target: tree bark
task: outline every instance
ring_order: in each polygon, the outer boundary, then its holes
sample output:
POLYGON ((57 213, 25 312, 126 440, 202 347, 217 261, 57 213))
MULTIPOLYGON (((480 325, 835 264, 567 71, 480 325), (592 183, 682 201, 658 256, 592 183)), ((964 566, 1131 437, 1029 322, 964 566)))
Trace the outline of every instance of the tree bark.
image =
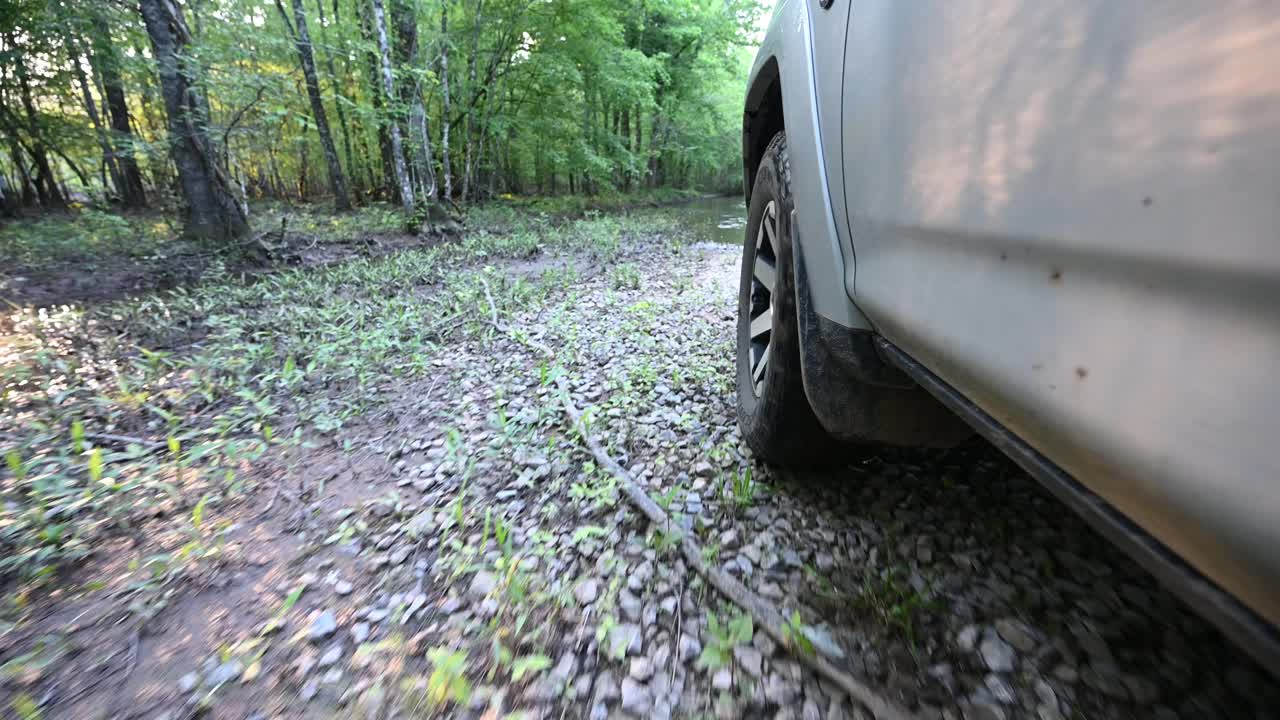
POLYGON ((308 97, 327 166, 331 189, 337 211, 345 211, 351 208, 346 181, 331 132, 319 87, 312 45, 306 21, 306 15, 302 0, 292 0, 294 15, 294 25, 289 25, 289 19, 281 0, 276 0, 276 5, 295 43, 303 73, 308 97))
MULTIPOLYGON (((22 206, 28 207, 37 202, 37 193, 27 167, 23 160, 23 150, 14 128, 8 128, 8 132, 10 144, 10 157, 17 171, 20 190, 19 194, 22 206)), ((6 113, 0 112, 0 119, 4 118, 6 113)), ((0 105, 0 111, 4 110, 3 105, 0 105)))
POLYGON ((376 50, 378 45, 373 28, 372 9, 371 4, 361 3, 360 26, 362 38, 370 49, 365 53, 365 70, 368 75, 367 81, 370 91, 375 117, 379 118, 376 129, 379 147, 379 156, 381 160, 382 187, 387 196, 397 202, 401 201, 398 182, 395 175, 388 124, 385 120, 384 106, 392 100, 391 96, 384 97, 384 90, 382 81, 380 56, 376 50))
POLYGON ((9 184, 8 180, 4 173, 0 171, 0 216, 9 217, 16 217, 19 211, 20 205, 18 194, 9 184))
MULTIPOLYGON (((422 97, 421 81, 412 84, 406 83, 402 84, 399 97, 401 104, 410 108, 406 131, 409 135, 404 159, 411 165, 412 177, 417 183, 418 192, 429 201, 434 201, 438 194, 429 129, 429 120, 422 97)), ((403 67, 418 68, 420 61, 420 53, 416 14, 413 0, 393 0, 393 16, 398 37, 397 58, 403 67)))
MULTIPOLYGON (((413 190, 404 160, 399 124, 391 118, 389 128, 393 166, 400 193, 401 203, 406 212, 412 213, 415 205, 413 190)), ((374 23, 378 44, 382 74, 383 88, 387 98, 395 98, 393 75, 383 0, 372 0, 374 13, 374 23)))
POLYGON ((81 63, 81 56, 73 51, 70 61, 81 89, 82 100, 86 113, 90 120, 103 155, 102 165, 111 180, 109 188, 104 186, 104 190, 114 189, 118 195, 123 195, 122 187, 123 183, 108 136, 103 126, 92 92, 89 81, 81 63))
MULTIPOLYGON (((621 138, 622 146, 628 156, 631 154, 632 135, 631 132, 631 107, 626 107, 621 112, 621 138)), ((625 192, 630 190, 632 174, 632 170, 634 166, 634 158, 628 157, 623 176, 623 188, 625 192)))
MULTIPOLYGON (((342 136, 347 165, 347 173, 356 186, 355 192, 359 196, 359 176, 351 142, 351 132, 344 108, 346 97, 335 66, 332 49, 324 51, 325 62, 335 98, 335 107, 342 136)), ((321 26, 322 44, 325 25, 324 4, 323 0, 316 0, 316 5, 321 26)), ((338 19, 335 11, 334 20, 338 19)))
POLYGON ((146 205, 145 191, 141 173, 133 152, 134 141, 127 101, 119 69, 120 65, 119 55, 111 38, 111 30, 107 20, 101 12, 94 11, 92 17, 93 28, 91 64, 101 81, 103 101, 113 136, 112 145, 123 185, 120 191, 122 203, 127 207, 142 207, 146 205))
MULTIPOLYGON (((37 196, 42 207, 65 207, 66 201, 65 196, 59 188, 49 162, 37 111, 34 104, 28 79, 25 54, 17 56, 15 65, 21 100, 26 117, 27 131, 31 143, 26 149, 32 160, 35 171, 34 184, 37 196)), ((19 47, 10 37, 6 43, 10 48, 19 47)), ((10 131, 16 134, 17 128, 13 127, 10 131)))
POLYGON ((450 115, 450 89, 448 69, 449 49, 448 22, 448 0, 443 0, 441 11, 441 46, 440 73, 442 89, 442 114, 441 119, 442 135, 441 142, 443 185, 444 199, 452 198, 452 183, 449 153, 450 115))
POLYGON ((234 195, 230 182, 219 166, 209 138, 201 99, 185 55, 191 37, 182 16, 182 9, 172 0, 140 0, 140 9, 151 42, 161 84, 161 93, 165 104, 169 148, 177 170, 185 204, 184 233, 193 237, 224 241, 244 236, 249 230, 247 211, 234 195))
MULTIPOLYGON (((465 114, 464 127, 464 154, 462 200, 466 203, 470 198, 470 193, 476 169, 473 163, 474 125, 472 118, 473 112, 469 112, 465 114)), ((477 0, 473 21, 471 43, 468 55, 467 82, 463 97, 476 93, 475 87, 479 49, 479 34, 483 9, 483 0, 477 0)))

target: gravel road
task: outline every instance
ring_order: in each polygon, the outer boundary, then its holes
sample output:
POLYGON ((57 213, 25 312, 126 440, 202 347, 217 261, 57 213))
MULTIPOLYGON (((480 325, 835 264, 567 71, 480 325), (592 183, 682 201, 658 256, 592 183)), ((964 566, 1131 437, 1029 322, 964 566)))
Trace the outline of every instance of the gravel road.
MULTIPOLYGON (((684 567, 663 529, 646 527, 565 427, 549 369, 534 351, 499 332, 476 333, 434 357, 428 378, 404 385, 389 409, 343 431, 338 457, 313 451, 286 481, 323 487, 277 507, 236 539, 250 568, 223 584, 226 605, 247 582, 264 601, 242 606, 240 622, 207 609, 155 628, 160 638, 195 623, 223 649, 190 667, 148 656, 135 674, 182 695, 161 717, 183 717, 200 697, 220 688, 214 717, 505 717, 509 712, 549 718, 672 717, 859 718, 867 714, 736 617, 737 613, 684 567), (242 639, 258 636, 285 592, 301 583, 307 588, 286 622, 290 642, 255 660, 242 639)), ((1278 684, 1007 460, 980 441, 946 452, 883 451, 836 471, 793 475, 756 464, 739 441, 735 420, 732 344, 739 251, 732 247, 641 238, 615 264, 563 285, 540 304, 509 309, 509 323, 554 349, 581 408, 590 408, 591 429, 682 525, 694 529, 714 563, 798 618, 815 650, 924 718, 1261 718, 1273 716, 1280 700, 1278 684)), ((561 272, 570 260, 553 258, 533 271, 561 272)), ((488 277, 501 286, 502 268, 488 277)))

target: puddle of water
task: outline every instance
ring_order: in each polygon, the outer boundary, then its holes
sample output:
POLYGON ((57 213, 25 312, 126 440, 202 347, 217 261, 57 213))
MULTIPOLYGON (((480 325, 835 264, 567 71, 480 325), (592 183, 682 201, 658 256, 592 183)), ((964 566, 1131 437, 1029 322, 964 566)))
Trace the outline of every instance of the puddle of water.
POLYGON ((738 245, 742 245, 746 224, 746 212, 743 200, 740 196, 723 196, 699 199, 684 205, 688 224, 701 239, 711 242, 738 245))

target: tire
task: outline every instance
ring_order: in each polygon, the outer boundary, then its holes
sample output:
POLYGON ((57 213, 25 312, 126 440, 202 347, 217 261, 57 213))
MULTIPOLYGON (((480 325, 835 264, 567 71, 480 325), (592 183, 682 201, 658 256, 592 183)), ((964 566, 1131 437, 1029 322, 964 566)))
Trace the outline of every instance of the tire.
POLYGON ((793 206, 790 185, 790 170, 785 135, 780 131, 767 146, 756 174, 744 242, 740 280, 736 358, 739 425, 745 441, 755 454, 769 462, 789 466, 821 464, 831 461, 831 453, 842 449, 820 425, 805 395, 801 367, 799 330, 796 312, 795 276, 790 219, 793 206))

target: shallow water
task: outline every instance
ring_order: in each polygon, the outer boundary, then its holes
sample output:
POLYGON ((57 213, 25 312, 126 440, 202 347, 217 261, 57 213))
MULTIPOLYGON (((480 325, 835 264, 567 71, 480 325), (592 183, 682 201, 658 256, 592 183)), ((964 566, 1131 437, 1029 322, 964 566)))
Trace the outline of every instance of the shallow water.
POLYGON ((684 206, 687 213, 689 224, 702 240, 713 242, 740 245, 743 240, 746 223, 746 212, 742 196, 720 196, 695 200, 684 206))

